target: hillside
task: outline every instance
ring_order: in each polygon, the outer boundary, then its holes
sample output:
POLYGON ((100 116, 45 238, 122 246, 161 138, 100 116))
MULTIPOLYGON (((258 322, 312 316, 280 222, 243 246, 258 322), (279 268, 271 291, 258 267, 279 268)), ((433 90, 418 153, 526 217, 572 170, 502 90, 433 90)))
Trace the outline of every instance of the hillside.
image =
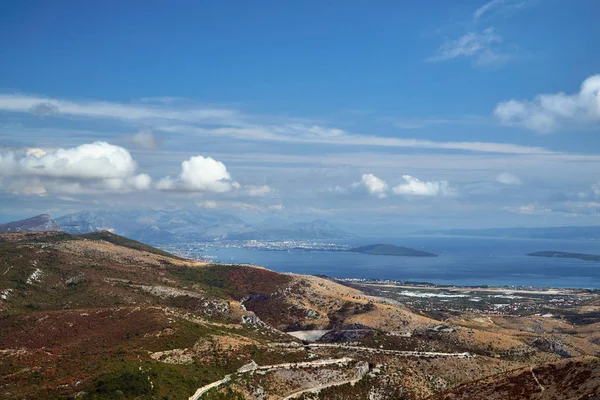
POLYGON ((347 251, 351 252, 364 254, 377 255, 400 256, 425 257, 437 257, 437 254, 427 252, 413 249, 405 247, 401 247, 393 245, 387 244, 373 244, 350 249, 347 251))
MULTIPOLYGON (((56 232, 0 233, 0 348, 0 398, 5 399, 166 399, 283 399, 317 389, 326 399, 419 399, 450 393, 485 379, 502 384, 509 371, 521 371, 536 364, 536 372, 546 364, 558 362, 567 352, 573 362, 586 363, 599 351, 596 321, 578 326, 537 316, 486 319, 466 312, 443 321, 427 316, 427 310, 410 309, 394 300, 370 296, 361 291, 324 278, 291 274, 280 274, 257 266, 214 264, 184 260, 134 241, 106 232, 89 235, 74 235, 56 232), (284 332, 300 330, 311 340, 309 345, 284 332)), ((591 369, 589 375, 577 374, 582 394, 592 394, 598 369, 591 369)), ((559 382, 544 380, 548 393, 563 393, 559 382)), ((600 305, 588 300, 585 316, 591 316, 600 305)))
POLYGON ((54 231, 62 231, 61 227, 52 219, 50 215, 43 214, 26 219, 3 224, 0 224, 0 232, 31 232, 54 231))

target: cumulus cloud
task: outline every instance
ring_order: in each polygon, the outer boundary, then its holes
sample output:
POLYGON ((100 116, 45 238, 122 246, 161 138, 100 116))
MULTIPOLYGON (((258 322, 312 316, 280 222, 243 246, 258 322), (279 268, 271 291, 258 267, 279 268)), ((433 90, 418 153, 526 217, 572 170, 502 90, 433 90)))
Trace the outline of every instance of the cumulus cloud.
POLYGON ((420 196, 447 196, 454 195, 455 193, 454 189, 450 187, 449 183, 446 181, 433 181, 429 182, 423 181, 409 175, 403 175, 404 183, 393 187, 392 192, 397 195, 420 196))
POLYGON ((386 182, 372 174, 363 174, 361 177, 361 181, 354 183, 352 187, 362 187, 366 189, 368 193, 378 196, 379 198, 383 198, 387 196, 388 186, 386 182))
POLYGON ((145 149, 154 149, 159 147, 159 141, 156 137, 151 131, 147 130, 142 130, 137 133, 133 135, 129 138, 131 142, 145 149))
POLYGON ((14 192, 43 195, 47 192, 56 192, 81 193, 93 191, 118 191, 145 190, 150 188, 151 182, 150 176, 143 174, 135 174, 137 166, 127 149, 104 142, 96 142, 65 149, 47 150, 35 148, 26 149, 23 153, 8 152, 0 155, 0 176, 14 178, 7 186, 14 192))
POLYGON ((121 178, 131 176, 136 168, 136 164, 127 149, 104 142, 96 142, 89 144, 84 144, 70 149, 61 149, 48 153, 31 153, 18 161, 18 168, 24 175, 94 179, 121 178))
POLYGON ((195 156, 181 163, 181 172, 177 178, 165 177, 157 182, 157 188, 161 190, 173 190, 182 191, 223 193, 231 190, 234 185, 230 182, 231 177, 224 164, 210 157, 195 156))
POLYGON ((496 181, 503 184, 508 185, 521 185, 522 183, 521 179, 515 175, 507 172, 503 172, 496 177, 496 181))
POLYGON ((503 124, 519 126, 542 133, 548 133, 560 128, 570 126, 600 122, 600 74, 591 76, 584 80, 578 93, 568 94, 561 92, 554 94, 539 94, 532 100, 511 100, 500 103, 494 108, 494 114, 503 124))

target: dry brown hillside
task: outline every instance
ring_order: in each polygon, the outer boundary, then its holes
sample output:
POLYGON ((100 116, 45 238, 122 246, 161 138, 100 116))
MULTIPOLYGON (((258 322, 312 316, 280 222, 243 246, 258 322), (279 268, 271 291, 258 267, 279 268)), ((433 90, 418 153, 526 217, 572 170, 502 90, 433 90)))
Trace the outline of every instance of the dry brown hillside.
POLYGON ((561 320, 496 315, 492 318, 466 313, 441 321, 427 316, 396 301, 371 295, 326 278, 278 273, 257 266, 216 264, 185 260, 146 245, 105 232, 79 236, 49 233, 0 233, 0 399, 186 399, 197 391, 201 399, 281 399, 294 394, 305 398, 358 399, 493 398, 484 396, 505 393, 504 400, 517 392, 543 399, 553 399, 557 396, 593 396, 598 387, 598 337, 596 323, 576 325, 561 320), (323 329, 321 340, 303 342, 286 331, 323 329), (540 383, 533 386, 531 367, 540 383))

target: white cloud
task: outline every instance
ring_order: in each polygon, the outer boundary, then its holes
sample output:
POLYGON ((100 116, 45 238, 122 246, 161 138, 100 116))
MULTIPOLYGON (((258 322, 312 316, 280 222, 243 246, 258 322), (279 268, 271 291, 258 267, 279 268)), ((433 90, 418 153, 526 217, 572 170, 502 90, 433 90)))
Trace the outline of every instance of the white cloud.
POLYGON ((196 205, 201 208, 214 209, 218 208, 218 204, 216 201, 212 200, 209 200, 205 201, 197 202, 196 205))
POLYGON ((266 206, 236 201, 220 201, 208 200, 204 201, 196 202, 196 205, 201 208, 214 209, 220 208, 225 209, 240 209, 244 211, 261 212, 276 211, 280 211, 284 209, 284 206, 281 204, 275 204, 266 206))
POLYGON ((177 108, 162 105, 144 104, 128 104, 97 101, 72 101, 19 94, 0 94, 0 109, 5 111, 20 112, 29 112, 39 115, 41 110, 42 114, 97 118, 114 119, 133 121, 139 121, 160 119, 167 120, 174 120, 190 122, 210 122, 227 121, 240 117, 236 110, 191 106, 185 106, 177 108))
POLYGON ((348 189, 342 186, 336 185, 335 186, 326 188, 324 191, 329 193, 344 194, 348 193, 348 189))
POLYGON ((496 177, 496 181, 503 184, 508 185, 521 185, 522 183, 521 179, 515 175, 507 172, 502 172, 504 173, 501 173, 496 177))
POLYGON ((34 156, 37 158, 39 158, 46 154, 46 151, 42 149, 38 148, 28 148, 25 150, 25 154, 28 156, 34 156))
POLYGON ((177 178, 173 179, 169 177, 163 178, 157 183, 157 188, 161 190, 172 190, 198 192, 210 192, 221 193, 229 191, 232 189, 231 177, 223 163, 213 159, 210 157, 196 156, 182 162, 181 172, 177 178))
POLYGON ((130 139, 131 142, 145 149, 156 149, 159 145, 159 141, 151 131, 147 130, 142 130, 137 133, 131 136, 130 139))
POLYGON ((363 187, 371 194, 378 196, 379 198, 383 198, 387 196, 388 186, 386 182, 372 174, 363 174, 361 177, 361 181, 354 183, 352 187, 363 187))
POLYGON ((500 54, 493 50, 491 46, 502 42, 502 37, 495 33, 493 26, 478 32, 469 32, 457 39, 453 40, 446 40, 437 51, 435 55, 429 58, 429 61, 437 62, 449 60, 461 57, 476 57, 476 64, 482 66, 488 66, 506 62, 509 57, 508 55, 500 54))
POLYGON ((535 96, 534 100, 528 101, 511 100, 500 103, 495 107, 494 114, 503 124, 519 126, 542 133, 547 133, 562 127, 600 122, 600 74, 591 76, 584 80, 578 93, 568 94, 562 92, 554 94, 542 94, 535 96))
POLYGON ((152 180, 150 176, 146 174, 141 174, 134 176, 135 177, 128 178, 127 182, 136 189, 139 190, 146 190, 150 188, 152 180))
POLYGON ((474 12, 473 17, 476 20, 482 17, 482 16, 490 11, 506 2, 506 0, 493 0, 489 2, 480 7, 474 12))
POLYGON ((504 210, 509 211, 515 213, 527 215, 536 215, 552 213, 552 210, 544 206, 543 206, 536 202, 524 205, 504 207, 504 210))
POLYGON ((65 192, 74 194, 90 192, 107 191, 115 192, 120 191, 143 190, 149 189, 151 182, 150 176, 143 174, 135 174, 137 166, 127 149, 104 142, 95 142, 65 149, 47 150, 35 148, 26 149, 21 155, 11 152, 0 154, 0 176, 7 177, 13 180, 8 186, 14 192, 31 195, 35 194, 40 195, 48 192, 57 193, 65 192))
POLYGON ((473 14, 473 20, 477 21, 481 19, 486 15, 501 14, 509 14, 524 8, 529 5, 535 1, 529 0, 492 0, 475 10, 473 14))
POLYGON ((248 196, 255 197, 263 197, 272 192, 272 188, 270 186, 266 185, 257 186, 253 186, 249 185, 251 186, 245 186, 246 192, 248 196))
POLYGON ((56 177, 65 177, 91 179, 123 178, 132 175, 136 168, 136 164, 127 150, 121 147, 112 145, 105 142, 97 142, 89 144, 84 144, 73 148, 61 149, 47 153, 32 153, 19 160, 18 170, 24 175, 56 177))
MULTIPOLYGON (((93 101, 89 102, 60 100, 43 97, 12 94, 0 94, 0 111, 29 113, 34 105, 45 104, 56 108, 55 117, 69 118, 73 117, 93 119, 112 119, 161 132, 188 136, 209 135, 219 137, 225 136, 247 140, 315 144, 329 144, 339 146, 368 146, 460 150, 479 152, 516 154, 547 154, 551 152, 542 148, 501 143, 479 142, 440 142, 418 139, 385 137, 359 133, 352 133, 333 127, 296 123, 268 124, 274 118, 255 115, 248 115, 236 110, 188 105, 185 101, 128 104, 93 101), (259 120, 259 123, 249 122, 259 120)), ((146 146, 155 145, 149 135, 143 134, 135 137, 136 143, 146 146)))
POLYGON ((450 196, 456 194, 455 190, 451 187, 447 181, 433 181, 429 182, 423 181, 409 175, 403 175, 403 179, 407 182, 396 186, 392 187, 392 192, 397 195, 422 196, 450 196))

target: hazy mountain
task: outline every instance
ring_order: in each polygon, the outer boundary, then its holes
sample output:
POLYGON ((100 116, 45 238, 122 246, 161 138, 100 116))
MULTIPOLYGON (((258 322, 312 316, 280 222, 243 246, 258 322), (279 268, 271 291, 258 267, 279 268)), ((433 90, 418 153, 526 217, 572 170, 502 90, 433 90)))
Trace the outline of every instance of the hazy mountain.
POLYGON ((218 212, 213 212, 182 210, 154 210, 143 209, 139 210, 111 211, 85 211, 64 216, 56 219, 57 223, 68 233, 83 233, 106 230, 141 241, 155 243, 168 242, 176 240, 211 240, 221 237, 231 231, 238 231, 248 229, 246 223, 235 215, 218 212))
POLYGON ((518 227, 510 228, 478 229, 459 229, 419 232, 425 234, 436 234, 441 235, 464 236, 493 237, 520 238, 555 239, 582 240, 600 240, 600 226, 569 226, 565 227, 547 227, 525 228, 518 227))
POLYGON ((235 215, 216 211, 174 210, 143 210, 111 211, 85 211, 60 217, 55 220, 66 232, 76 234, 106 230, 144 242, 151 243, 170 243, 176 241, 211 240, 221 239, 234 240, 293 240, 338 239, 347 237, 348 233, 341 231, 325 221, 319 220, 307 223, 297 223, 281 226, 251 226, 235 215))
POLYGON ((343 239, 352 235, 339 229, 327 222, 322 220, 316 220, 311 222, 298 222, 282 226, 260 226, 244 232, 230 233, 225 238, 231 240, 326 240, 343 239))
POLYGON ((30 232, 53 231, 60 231, 61 227, 52 219, 50 215, 42 214, 26 219, 12 222, 4 224, 0 224, 0 232, 30 232))

